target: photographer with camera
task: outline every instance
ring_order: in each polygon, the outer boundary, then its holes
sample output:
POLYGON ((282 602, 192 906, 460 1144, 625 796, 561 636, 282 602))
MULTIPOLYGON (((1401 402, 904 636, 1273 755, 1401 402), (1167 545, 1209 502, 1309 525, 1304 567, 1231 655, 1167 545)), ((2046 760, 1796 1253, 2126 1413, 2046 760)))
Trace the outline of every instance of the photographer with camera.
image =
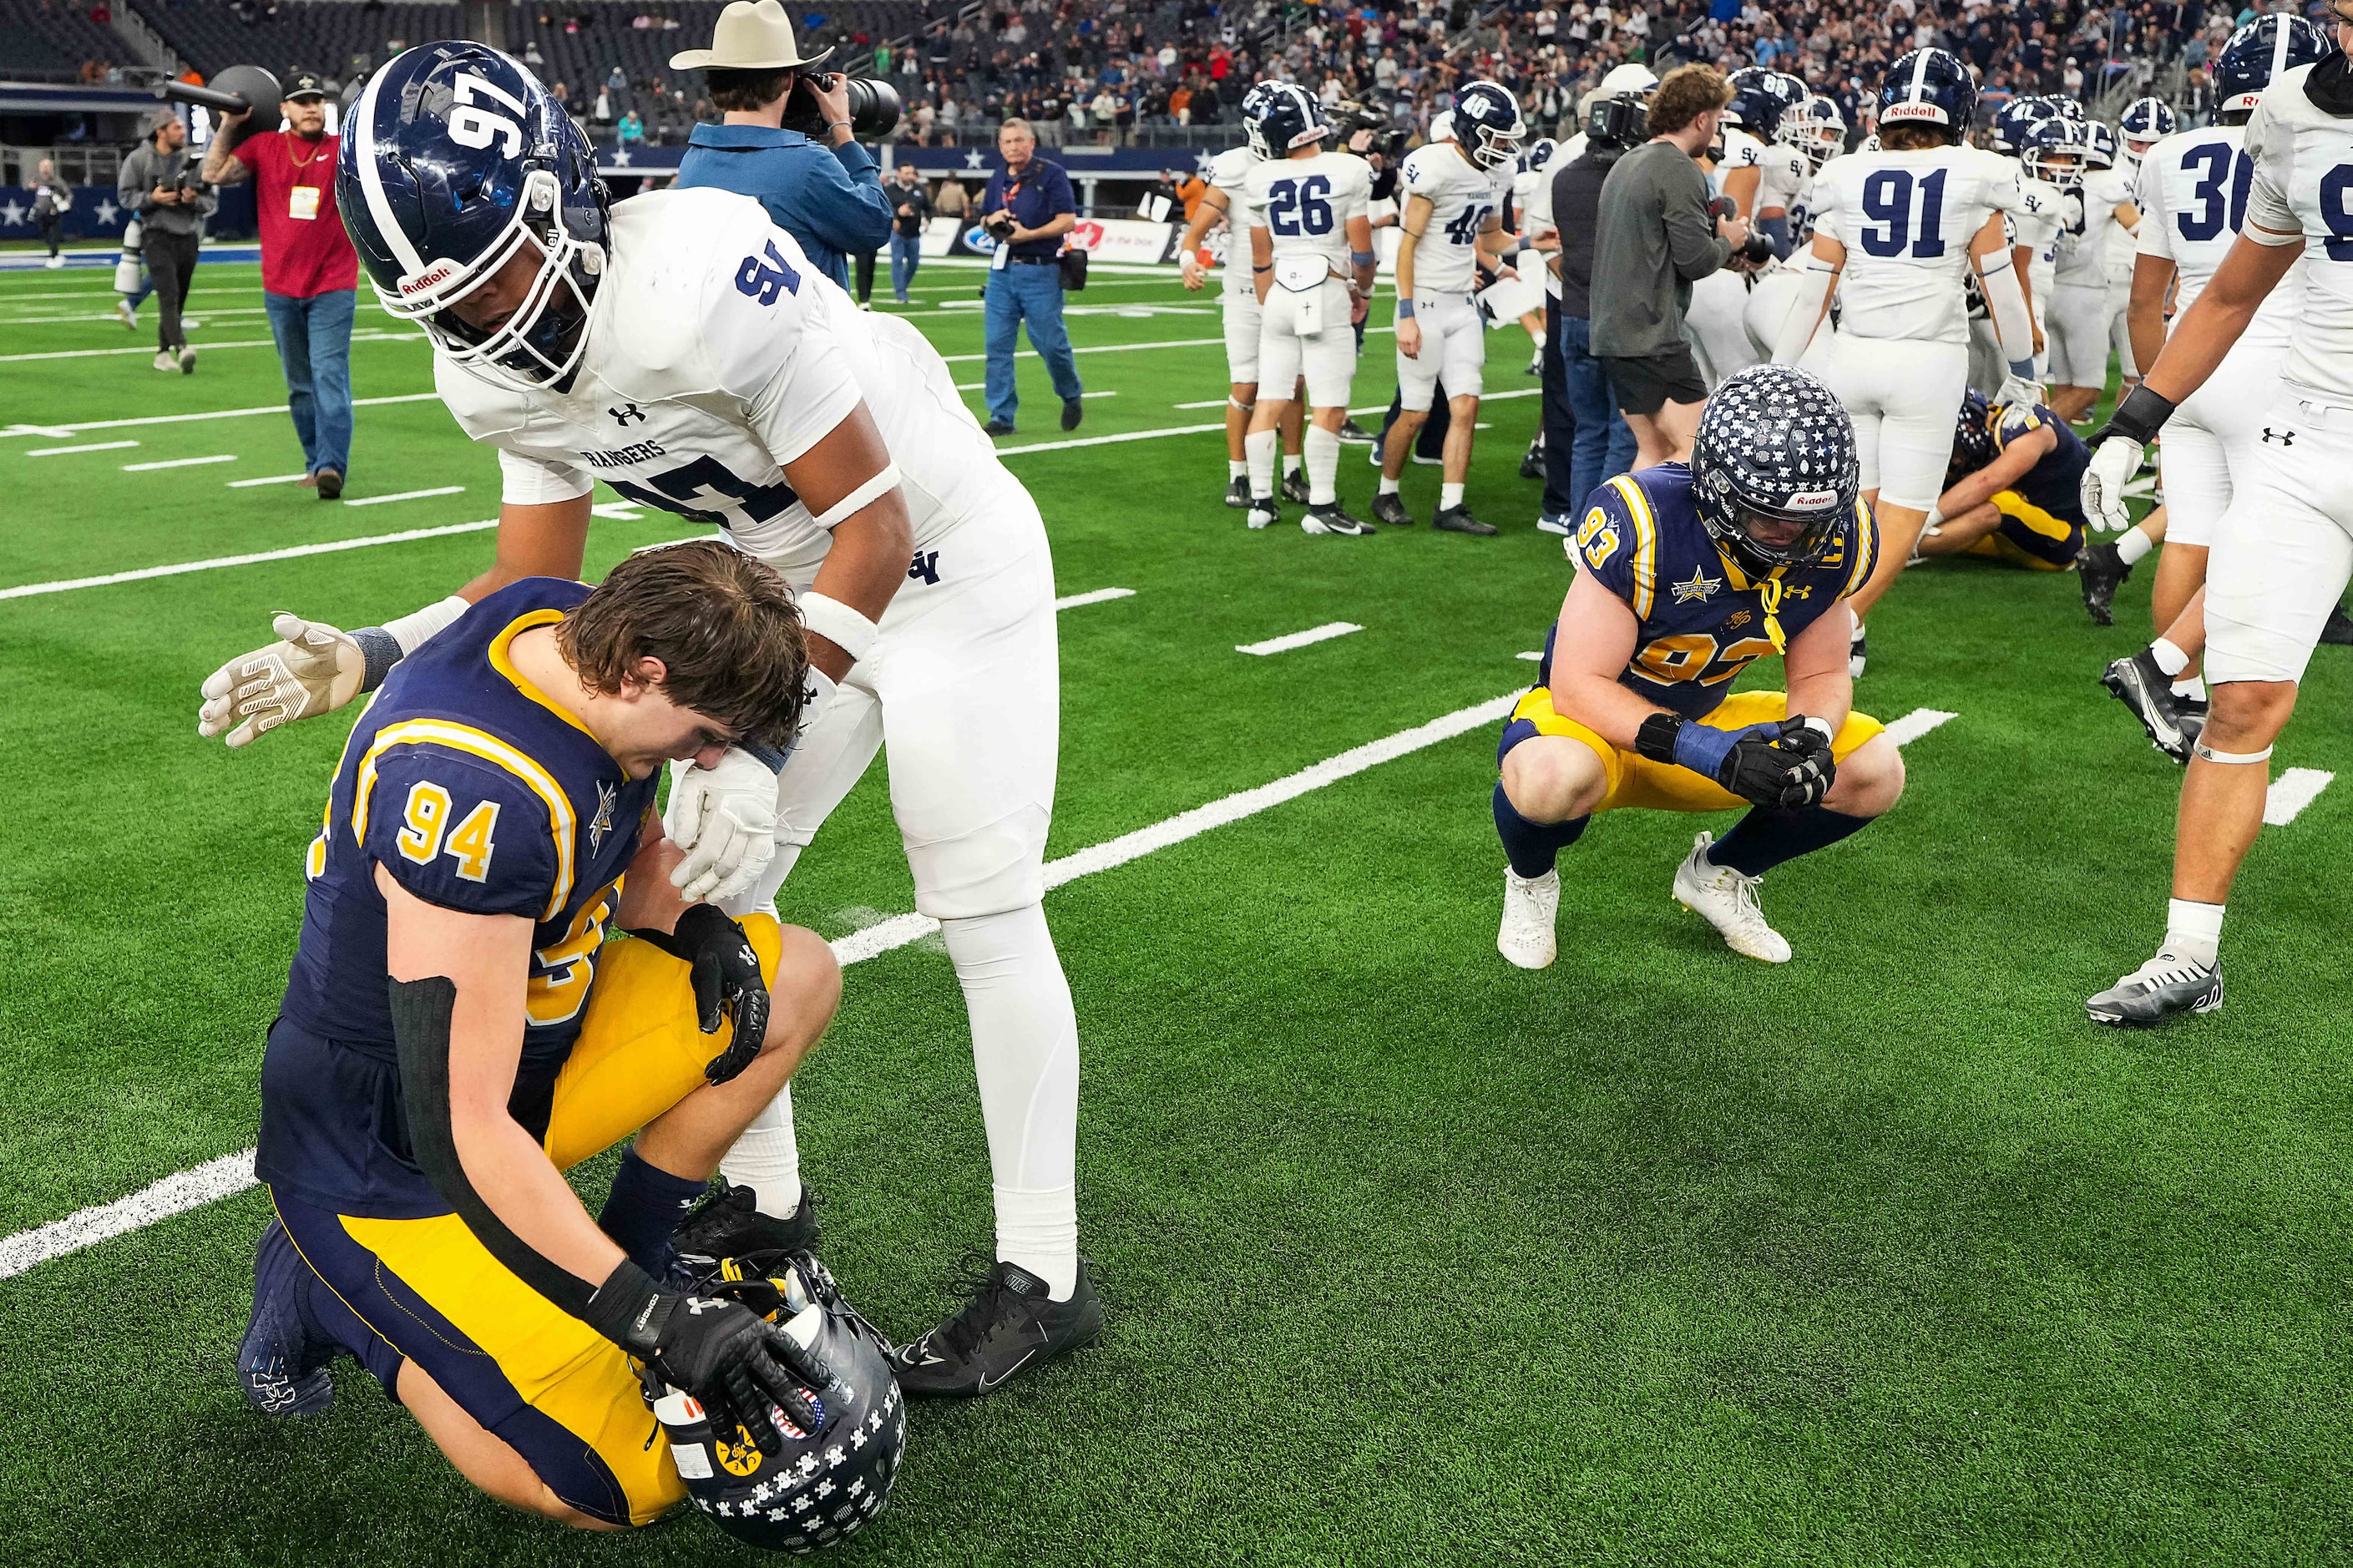
POLYGON ((146 142, 121 159, 118 183, 119 201, 140 218, 143 232, 143 253, 159 300, 159 348, 153 363, 155 369, 193 374, 196 356, 185 339, 182 316, 197 258, 202 223, 217 205, 189 162, 186 128, 174 110, 160 107, 150 115, 146 142))
POLYGON ((1004 167, 990 179, 978 203, 982 226, 997 241, 985 292, 987 432, 994 437, 1014 434, 1018 402, 1014 361, 1017 332, 1026 320, 1032 347, 1045 363, 1063 405, 1060 427, 1068 432, 1081 422, 1082 389, 1062 319, 1061 237, 1075 226, 1075 202, 1069 178, 1060 167, 1036 157, 1036 134, 1027 120, 1008 118, 1000 124, 997 145, 1004 167))
POLYGON ((675 182, 680 188, 713 187, 754 197, 798 243, 812 264, 846 290, 851 287, 846 256, 875 253, 889 242, 893 218, 874 159, 855 141, 853 125, 864 122, 877 135, 897 122, 896 95, 879 84, 811 70, 833 51, 801 58, 779 0, 731 0, 715 25, 712 48, 673 55, 672 69, 705 71, 708 95, 725 122, 695 126, 675 182))
POLYGON ((1650 140, 1620 157, 1603 183, 1596 224, 1591 286, 1590 348, 1604 363, 1620 409, 1637 436, 1639 468, 1688 458, 1706 390, 1683 329, 1694 282, 1716 271, 1749 243, 1749 226, 1736 215, 1716 215, 1696 160, 1713 144, 1732 89, 1724 76, 1709 67, 1689 64, 1666 74, 1652 97, 1645 121, 1650 140))

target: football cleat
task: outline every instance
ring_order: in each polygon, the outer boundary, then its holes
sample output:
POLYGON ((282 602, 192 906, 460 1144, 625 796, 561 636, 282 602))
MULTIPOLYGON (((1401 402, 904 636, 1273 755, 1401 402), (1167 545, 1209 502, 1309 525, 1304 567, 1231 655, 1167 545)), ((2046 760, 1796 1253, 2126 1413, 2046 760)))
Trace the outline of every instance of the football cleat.
POLYGON ((1272 497, 1260 498, 1254 497, 1250 500, 1246 516, 1247 526, 1252 530, 1262 530, 1280 521, 1280 512, 1272 497))
POLYGON ((1231 479, 1224 496, 1224 504, 1230 509, 1246 510, 1250 506, 1250 495, 1249 480, 1246 477, 1236 477, 1231 479))
POLYGON ((723 1176, 714 1176, 699 1204, 680 1220, 671 1240, 677 1268, 704 1273, 724 1258, 754 1254, 813 1252, 822 1233, 815 1214, 816 1200, 805 1186, 797 1210, 788 1218, 778 1218, 757 1210, 755 1190, 749 1185, 733 1185, 723 1176))
POLYGON ((1528 480, 1541 479, 1544 476, 1545 452, 1543 439, 1540 434, 1525 451, 1519 466, 1519 478, 1528 480))
POLYGON ((1788 942, 1764 920, 1756 891, 1763 879, 1708 862, 1707 853, 1714 840, 1709 831, 1697 834, 1691 855, 1676 868, 1672 895, 1677 902, 1711 921, 1735 952, 1769 963, 1788 963, 1792 955, 1788 942))
POLYGON ((2172 695, 2170 679, 2164 674, 2147 647, 2109 664, 2100 679, 2102 684, 2134 713, 2155 748, 2178 763, 2187 765, 2193 740, 2183 728, 2177 699, 2172 695))
POLYGON ((1294 470, 1283 476, 1279 487, 1279 493, 1282 500, 1300 505, 1309 504, 1311 494, 1308 484, 1303 472, 1294 470))
POLYGON ((1504 909, 1497 941, 1498 951, 1510 963, 1526 970, 1540 970, 1550 966, 1556 958, 1556 920, 1559 895, 1559 882, 1556 868, 1535 879, 1523 879, 1507 866, 1504 874, 1504 909))
POLYGON ((1413 520, 1399 493, 1391 492, 1376 495, 1371 509, 1373 521, 1386 525, 1401 527, 1412 525, 1413 520))
POLYGON ((1851 679, 1860 679, 1863 674, 1867 660, 1866 629, 1862 622, 1858 619, 1853 623, 1851 633, 1849 667, 1851 679))
POLYGON ((2340 604, 2331 609, 2318 638, 2319 643, 2343 646, 2353 646, 2353 619, 2340 604))
POLYGON ((1498 529, 1475 518, 1465 505, 1458 505, 1441 510, 1434 516, 1432 525, 1435 530, 1480 536, 1493 536, 1498 533, 1498 529))
POLYGON ((1533 351, 1531 359, 1526 368, 1525 374, 1530 376, 1541 376, 1543 369, 1544 351, 1540 344, 1533 351))
POLYGON ((1546 513, 1540 515, 1535 526, 1541 531, 1564 537, 1571 535, 1574 530, 1574 519, 1567 514, 1546 513))
POLYGON ((263 1414, 279 1416, 316 1415, 331 1407, 335 1394, 327 1366, 341 1348, 318 1323, 310 1307, 309 1292, 320 1283, 300 1255, 280 1221, 273 1215, 258 1246, 255 1268, 255 1300, 248 1328, 237 1353, 237 1374, 248 1403, 263 1414))
POLYGON ((1376 439, 1374 434, 1366 430, 1353 418, 1345 418, 1337 433, 1341 441, 1349 444, 1373 444, 1376 439))
POLYGON ((2177 1016, 2219 1011, 2225 997, 2219 957, 2211 966, 2162 949, 2151 960, 2084 1004, 2091 1021, 2114 1026, 2148 1027, 2177 1016))
POLYGON ((1049 1300, 1047 1282, 1025 1269, 1001 1260, 960 1282, 955 1289, 968 1298, 966 1304, 935 1329, 890 1353, 890 1362, 902 1389, 910 1396, 976 1396, 991 1393, 1017 1373, 1094 1342, 1101 1335, 1104 1315, 1085 1259, 1081 1258, 1073 1295, 1062 1303, 1049 1300))
POLYGON ((2116 590, 2131 576, 2132 567, 2123 562, 2115 542, 2098 540, 2086 544, 2075 561, 2084 604, 2094 625, 2104 626, 2113 626, 2113 605, 2116 590))
POLYGON ((1306 533, 1353 536, 1371 535, 1377 531, 1350 513, 1336 500, 1310 508, 1301 518, 1301 528, 1306 533))

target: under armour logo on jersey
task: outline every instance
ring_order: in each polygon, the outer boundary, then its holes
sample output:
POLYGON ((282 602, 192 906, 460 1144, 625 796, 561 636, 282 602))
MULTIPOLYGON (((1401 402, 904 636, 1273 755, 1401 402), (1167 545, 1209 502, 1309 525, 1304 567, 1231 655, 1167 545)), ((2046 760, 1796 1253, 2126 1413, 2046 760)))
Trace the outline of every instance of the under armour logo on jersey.
POLYGON ((740 267, 734 281, 739 291, 765 306, 774 304, 781 292, 797 293, 800 277, 771 240, 765 247, 765 264, 761 257, 747 257, 740 267))
POLYGON ((910 580, 920 579, 927 584, 935 585, 939 580, 937 565, 939 555, 937 551, 915 552, 907 574, 910 580))
POLYGON ((648 417, 633 401, 617 407, 608 408, 608 415, 616 420, 617 424, 625 426, 632 420, 645 422, 648 417))
POLYGON ((2284 447, 2293 445, 2295 434, 2295 430, 2274 431, 2271 426, 2264 426, 2262 433, 2262 440, 2266 444, 2276 442, 2284 447))

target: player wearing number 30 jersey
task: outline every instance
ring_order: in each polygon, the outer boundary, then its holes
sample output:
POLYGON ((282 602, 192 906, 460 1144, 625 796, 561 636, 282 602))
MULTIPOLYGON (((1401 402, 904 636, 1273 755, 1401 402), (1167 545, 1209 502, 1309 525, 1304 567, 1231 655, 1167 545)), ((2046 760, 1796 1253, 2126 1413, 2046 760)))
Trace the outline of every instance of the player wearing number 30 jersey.
MULTIPOLYGON (((338 187, 359 252, 389 310, 420 321, 435 342, 438 388, 468 435, 498 449, 506 479, 496 565, 461 594, 474 599, 521 574, 577 574, 597 478, 635 501, 717 527, 733 546, 774 565, 797 590, 811 650, 809 714, 790 757, 739 748, 675 776, 666 825, 689 856, 677 873, 687 891, 737 914, 772 910, 780 881, 881 749, 889 747, 892 796, 922 912, 938 919, 965 994, 997 1196, 997 1284, 967 1308, 1001 1330, 918 1340, 899 1376, 910 1393, 985 1391, 1035 1357, 1091 1335, 1101 1316, 1076 1251, 1074 1185, 1078 1040, 1070 994, 1040 906, 1058 742, 1059 694, 1051 563, 1036 505, 994 455, 936 353, 905 323, 860 313, 751 200, 713 190, 660 192, 607 209, 586 142, 532 75, 508 58, 469 43, 410 49, 375 75, 346 123, 338 187)), ((207 683, 203 728, 248 741, 269 725, 345 702, 447 619, 430 613, 348 636, 321 627, 233 663, 207 683)), ((782 1096, 722 1163, 726 1201, 681 1231, 696 1251, 811 1240, 787 1097, 782 1096)))

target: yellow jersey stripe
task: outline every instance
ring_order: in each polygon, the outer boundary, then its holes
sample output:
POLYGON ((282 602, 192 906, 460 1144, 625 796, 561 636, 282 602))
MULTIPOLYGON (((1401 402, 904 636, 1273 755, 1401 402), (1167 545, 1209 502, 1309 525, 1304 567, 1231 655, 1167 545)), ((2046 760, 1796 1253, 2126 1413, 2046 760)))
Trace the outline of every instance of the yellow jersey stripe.
POLYGON ((517 634, 533 627, 555 624, 564 618, 565 611, 550 607, 526 613, 511 622, 491 640, 488 652, 491 666, 524 696, 586 734, 594 735, 578 717, 549 698, 540 688, 522 675, 511 660, 510 647, 517 634))
POLYGON ((1630 475, 1620 475, 1609 481, 1624 500, 1634 524, 1636 538, 1630 564, 1634 591, 1633 610, 1640 618, 1648 618, 1654 605, 1657 552, 1657 528, 1655 516, 1645 493, 1630 475))
POLYGON ((1853 563, 1851 569, 1847 585, 1841 597, 1852 596, 1868 580, 1875 563, 1876 548, 1875 532, 1868 504, 1859 499, 1855 504, 1856 534, 1853 563))
POLYGON ((370 802, 380 757, 391 748, 406 744, 438 745, 493 762, 524 783, 548 809, 556 860, 556 879, 543 920, 554 918, 565 905, 573 882, 576 822, 571 802, 557 782, 540 763, 504 741, 470 727, 448 721, 415 720, 395 723, 378 732, 361 763, 356 779, 352 825, 355 841, 364 843, 370 802))

